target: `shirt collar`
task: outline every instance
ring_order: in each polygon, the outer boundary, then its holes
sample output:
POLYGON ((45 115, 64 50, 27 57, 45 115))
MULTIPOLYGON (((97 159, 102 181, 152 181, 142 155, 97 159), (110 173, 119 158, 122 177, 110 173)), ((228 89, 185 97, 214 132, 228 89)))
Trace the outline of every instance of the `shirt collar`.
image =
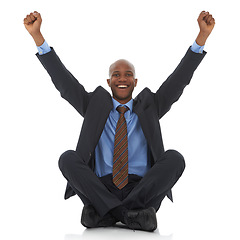
POLYGON ((113 107, 116 112, 117 110, 115 109, 119 106, 124 106, 128 107, 131 113, 132 113, 133 103, 133 99, 132 99, 128 102, 124 104, 119 103, 118 101, 113 98, 112 99, 113 103, 113 107))

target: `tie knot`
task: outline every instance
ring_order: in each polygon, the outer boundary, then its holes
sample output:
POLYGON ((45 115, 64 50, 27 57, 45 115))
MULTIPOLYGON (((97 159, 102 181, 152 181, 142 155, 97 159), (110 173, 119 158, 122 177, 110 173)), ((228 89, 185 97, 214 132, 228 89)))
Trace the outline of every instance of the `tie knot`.
POLYGON ((128 107, 125 107, 121 106, 123 107, 119 106, 118 105, 117 110, 120 114, 123 114, 130 109, 126 108, 128 107))

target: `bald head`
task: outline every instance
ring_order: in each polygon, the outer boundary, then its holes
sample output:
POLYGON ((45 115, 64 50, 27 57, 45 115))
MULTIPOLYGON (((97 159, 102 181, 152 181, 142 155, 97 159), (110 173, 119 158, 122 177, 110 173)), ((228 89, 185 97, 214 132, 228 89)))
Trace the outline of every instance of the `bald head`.
POLYGON ((123 65, 129 69, 129 71, 132 71, 134 75, 134 79, 135 77, 135 69, 134 65, 130 62, 124 59, 120 59, 116 61, 110 65, 109 70, 109 77, 111 78, 113 72, 123 65))
POLYGON ((137 84, 137 80, 135 77, 135 69, 132 63, 124 59, 120 59, 113 63, 109 68, 109 78, 111 79, 107 79, 108 84, 112 91, 113 97, 116 100, 120 103, 124 104, 131 100, 132 98, 132 93, 137 84))

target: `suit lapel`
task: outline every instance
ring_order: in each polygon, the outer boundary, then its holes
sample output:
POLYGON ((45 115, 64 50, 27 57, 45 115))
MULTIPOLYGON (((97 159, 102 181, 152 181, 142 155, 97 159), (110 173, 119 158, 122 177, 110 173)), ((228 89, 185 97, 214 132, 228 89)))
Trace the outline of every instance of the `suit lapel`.
POLYGON ((94 150, 95 148, 98 143, 107 120, 111 110, 112 110, 113 106, 112 100, 110 96, 109 101, 105 101, 101 106, 101 114, 98 114, 98 116, 94 116, 97 118, 98 125, 96 131, 96 136, 93 148, 94 150))
POLYGON ((133 112, 137 114, 141 127, 148 144, 148 147, 150 151, 150 157, 151 165, 153 165, 156 160, 154 157, 155 156, 153 153, 154 151, 153 146, 153 142, 154 140, 152 135, 151 137, 151 132, 149 132, 149 128, 148 127, 149 123, 147 113, 146 115, 145 111, 142 106, 138 101, 134 100, 133 107, 133 112))
POLYGON ((150 135, 149 137, 149 133, 147 129, 147 123, 146 114, 144 114, 144 109, 143 109, 141 104, 138 101, 134 100, 133 101, 133 112, 137 114, 140 124, 142 128, 142 130, 150 148, 151 148, 152 144, 151 143, 152 139, 150 135))

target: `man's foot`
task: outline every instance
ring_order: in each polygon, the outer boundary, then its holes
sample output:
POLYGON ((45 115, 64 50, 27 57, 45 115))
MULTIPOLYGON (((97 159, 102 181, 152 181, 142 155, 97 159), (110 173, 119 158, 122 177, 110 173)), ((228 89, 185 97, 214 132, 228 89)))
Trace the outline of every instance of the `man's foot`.
POLYGON ((108 227, 113 226, 116 222, 115 218, 110 214, 106 214, 104 217, 100 217, 92 205, 86 205, 83 207, 81 219, 81 224, 86 227, 89 228, 104 227, 108 227))
POLYGON ((157 223, 156 212, 154 208, 152 207, 151 207, 147 209, 137 210, 130 210, 126 212, 125 217, 125 223, 130 229, 139 230, 150 231, 154 231, 157 227, 157 223))

